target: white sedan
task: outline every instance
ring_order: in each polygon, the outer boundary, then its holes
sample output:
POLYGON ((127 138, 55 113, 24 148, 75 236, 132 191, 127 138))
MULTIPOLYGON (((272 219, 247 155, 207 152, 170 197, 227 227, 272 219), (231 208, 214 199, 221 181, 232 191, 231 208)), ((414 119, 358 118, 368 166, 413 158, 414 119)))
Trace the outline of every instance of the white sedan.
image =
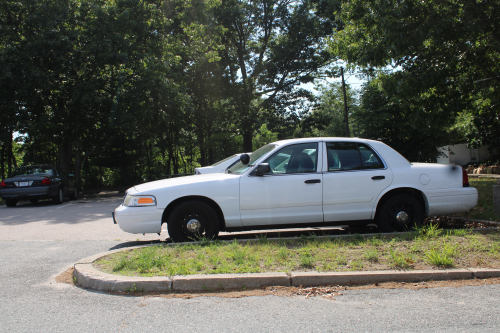
MULTIPOLYGON (((209 166, 195 168, 195 175, 205 174, 212 173, 219 173, 224 172, 229 168, 236 164, 240 159, 241 154, 235 154, 215 163, 209 166)), ((251 154, 250 152, 249 155, 251 154)))
POLYGON ((168 235, 175 241, 188 241, 202 237, 213 238, 221 231, 252 230, 271 228, 308 227, 314 226, 376 223, 383 232, 402 231, 410 229, 421 224, 425 216, 443 215, 466 211, 477 205, 478 193, 475 188, 469 187, 467 174, 458 166, 429 163, 411 163, 397 152, 382 142, 356 138, 306 138, 278 141, 261 147, 250 156, 243 154, 238 162, 224 173, 219 173, 161 180, 138 185, 127 190, 124 203, 114 210, 114 220, 122 230, 132 233, 161 233, 162 223, 167 223, 168 235))

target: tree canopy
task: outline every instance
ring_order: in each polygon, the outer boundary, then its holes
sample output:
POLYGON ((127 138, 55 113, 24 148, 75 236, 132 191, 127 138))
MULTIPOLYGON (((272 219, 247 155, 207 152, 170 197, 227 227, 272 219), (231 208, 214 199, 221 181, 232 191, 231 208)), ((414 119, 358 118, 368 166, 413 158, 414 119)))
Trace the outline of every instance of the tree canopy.
MULTIPOLYGON (((345 24, 344 29, 332 38, 330 42, 333 52, 339 54, 350 62, 368 68, 379 68, 390 65, 405 73, 393 73, 402 85, 394 86, 392 91, 397 94, 405 93, 410 99, 428 99, 425 115, 429 120, 435 120, 434 113, 444 113, 450 118, 459 119, 456 127, 472 145, 488 144, 498 148, 500 137, 499 103, 500 99, 500 22, 497 18, 500 14, 500 7, 497 1, 461 1, 457 0, 403 1, 378 1, 358 0, 356 1, 341 1, 340 17, 345 24)), ((444 130, 449 122, 444 122, 444 130)))
POLYGON ((433 160, 438 154, 436 147, 461 141, 498 148, 500 138, 499 107, 500 10, 497 1, 448 1, 289 0, 9 0, 0 3, 0 108, 2 112, 0 135, 2 177, 22 159, 22 163, 53 163, 75 174, 79 187, 125 186, 174 174, 191 173, 196 166, 211 164, 234 153, 253 150, 270 141, 298 136, 343 136, 345 132, 342 89, 339 84, 316 86, 316 94, 304 88, 319 79, 339 75, 334 62, 343 58, 349 68, 362 73, 368 81, 358 92, 347 86, 351 134, 374 139, 381 139, 412 160, 433 160))

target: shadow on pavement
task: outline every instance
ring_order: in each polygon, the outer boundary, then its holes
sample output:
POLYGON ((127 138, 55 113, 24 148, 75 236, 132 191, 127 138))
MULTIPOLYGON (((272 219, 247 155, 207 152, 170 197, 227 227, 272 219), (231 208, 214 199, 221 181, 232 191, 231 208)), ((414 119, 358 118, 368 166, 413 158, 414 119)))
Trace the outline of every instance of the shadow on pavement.
POLYGON ((109 249, 110 251, 113 250, 131 247, 145 245, 152 244, 156 244, 165 243, 160 240, 149 240, 147 241, 131 241, 118 244, 114 246, 109 249))
MULTIPOLYGON (((365 234, 378 233, 380 232, 377 226, 373 224, 365 226, 346 226, 332 227, 314 228, 292 229, 284 229, 262 230, 248 231, 242 232, 224 233, 220 234, 217 239, 226 241, 235 239, 240 240, 245 240, 261 238, 280 238, 308 236, 314 235, 317 236, 345 235, 352 234, 365 234)), ((130 247, 152 244, 168 244, 173 242, 170 238, 166 238, 164 241, 160 240, 136 241, 130 241, 118 244, 110 248, 109 250, 123 249, 130 247)))
POLYGON ((244 232, 223 233, 218 236, 219 240, 247 239, 264 238, 280 238, 291 237, 312 236, 310 235, 319 236, 355 234, 379 233, 380 232, 377 226, 371 224, 366 226, 350 226, 326 227, 295 229, 287 229, 259 230, 244 232))

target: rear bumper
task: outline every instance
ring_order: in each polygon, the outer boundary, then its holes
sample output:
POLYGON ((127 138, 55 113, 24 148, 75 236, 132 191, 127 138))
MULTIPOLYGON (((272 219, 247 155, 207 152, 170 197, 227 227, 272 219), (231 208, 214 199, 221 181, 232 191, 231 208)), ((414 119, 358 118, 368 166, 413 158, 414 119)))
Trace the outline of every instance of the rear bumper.
POLYGON ((461 187, 463 188, 442 189, 423 191, 427 198, 428 208, 428 216, 453 214, 467 211, 475 207, 478 202, 478 193, 476 189, 472 187, 461 187))
POLYGON ((33 199, 37 199, 50 198, 54 197, 58 194, 59 186, 37 186, 35 187, 27 187, 9 188, 0 190, 0 197, 3 199, 24 200, 33 199))

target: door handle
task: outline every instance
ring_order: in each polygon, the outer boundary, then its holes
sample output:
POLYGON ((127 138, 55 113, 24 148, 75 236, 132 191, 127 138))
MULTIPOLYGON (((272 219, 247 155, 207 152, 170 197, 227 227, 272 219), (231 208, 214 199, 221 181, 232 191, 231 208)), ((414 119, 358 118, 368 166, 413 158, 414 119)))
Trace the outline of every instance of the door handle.
POLYGON ((385 176, 375 176, 370 179, 374 180, 378 180, 385 179, 385 176))
POLYGON ((305 183, 308 184, 319 183, 322 181, 319 179, 313 179, 311 180, 306 180, 305 183))

